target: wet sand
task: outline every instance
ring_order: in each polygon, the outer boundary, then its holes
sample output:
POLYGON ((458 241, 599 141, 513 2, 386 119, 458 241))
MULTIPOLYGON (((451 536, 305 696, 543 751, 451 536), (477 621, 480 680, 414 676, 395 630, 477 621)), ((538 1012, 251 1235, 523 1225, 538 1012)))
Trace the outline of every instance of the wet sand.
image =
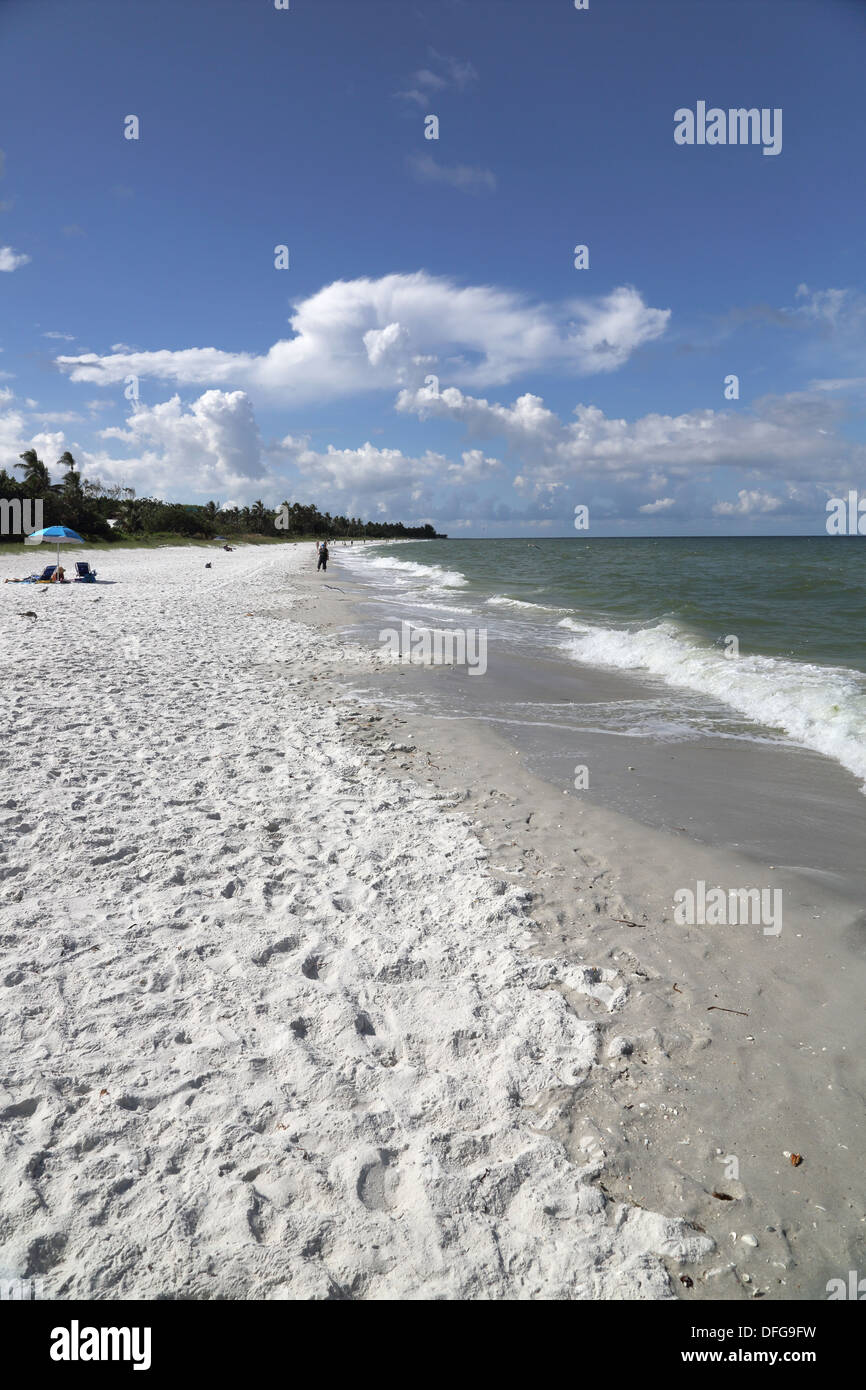
MULTIPOLYGON (((688 1288, 674 1279, 685 1298, 822 1299, 828 1282, 864 1265, 866 1216, 860 1172, 864 1136, 863 997, 866 975, 863 854, 866 805, 854 778, 823 757, 785 745, 709 738, 674 744, 573 729, 561 715, 569 696, 583 703, 627 698, 636 686, 626 678, 498 652, 491 644, 485 677, 445 668, 404 667, 351 685, 351 694, 385 711, 417 753, 388 755, 422 779, 456 791, 505 882, 526 884, 533 893, 532 916, 544 925, 537 947, 547 951, 551 937, 578 962, 590 955, 628 973, 638 997, 627 1034, 607 1019, 608 1071, 574 1094, 557 1130, 573 1155, 596 1142, 605 1153, 604 1190, 640 1205, 686 1217, 713 1238, 717 1248, 688 1288), (674 893, 701 880, 709 887, 781 889, 784 918, 778 935, 765 933, 761 924, 683 926, 674 921, 674 893), (603 904, 586 931, 583 909, 601 891, 603 904), (588 766, 590 786, 576 791, 573 769, 588 766), (532 708, 532 723, 517 722, 518 708, 532 708)), ((336 566, 326 621, 371 636, 378 620, 360 587, 336 566)))

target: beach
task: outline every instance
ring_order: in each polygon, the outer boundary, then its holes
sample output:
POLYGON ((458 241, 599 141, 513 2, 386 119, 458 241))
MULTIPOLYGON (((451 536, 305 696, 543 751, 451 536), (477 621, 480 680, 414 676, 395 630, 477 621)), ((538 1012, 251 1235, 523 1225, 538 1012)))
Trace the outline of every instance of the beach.
POLYGON ((8 729, 2 752, 0 923, 4 1066, 0 1094, 0 1275, 44 1280, 45 1297, 199 1299, 802 1299, 823 1297, 826 1281, 862 1264, 862 1106, 856 1051, 865 963, 847 859, 828 884, 722 844, 651 824, 557 784, 543 750, 515 745, 469 707, 459 721, 425 705, 431 685, 452 675, 394 664, 365 633, 363 579, 335 548, 327 575, 317 574, 311 545, 219 550, 191 548, 99 553, 96 586, 0 587, 0 648, 8 729), (757 871, 786 894, 782 934, 674 923, 671 884, 752 882, 757 871))

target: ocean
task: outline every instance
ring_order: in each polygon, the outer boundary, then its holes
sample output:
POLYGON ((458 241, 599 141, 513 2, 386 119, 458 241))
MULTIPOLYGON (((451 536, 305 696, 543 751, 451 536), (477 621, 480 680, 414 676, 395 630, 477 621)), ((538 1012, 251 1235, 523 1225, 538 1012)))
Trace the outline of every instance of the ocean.
POLYGON ((866 779, 866 545, 860 538, 828 537, 476 539, 336 546, 332 556, 361 582, 381 626, 402 620, 434 628, 483 627, 499 652, 558 664, 555 698, 488 700, 485 717, 548 722, 670 743, 711 736, 760 743, 787 741, 831 759, 864 784, 866 779), (570 700, 567 669, 616 673, 625 679, 613 698, 586 701, 578 681, 570 700))

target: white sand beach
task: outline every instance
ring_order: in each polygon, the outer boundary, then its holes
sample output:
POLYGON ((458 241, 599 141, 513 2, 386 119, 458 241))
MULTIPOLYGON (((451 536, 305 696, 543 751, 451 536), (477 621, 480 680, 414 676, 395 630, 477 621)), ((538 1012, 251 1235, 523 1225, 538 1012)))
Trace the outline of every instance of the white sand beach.
MULTIPOLYGON (((315 576, 309 545, 206 552, 197 548, 99 552, 97 586, 0 586, 0 665, 5 713, 0 800, 0 982, 3 992, 0 1086, 0 1273, 42 1277, 48 1298, 414 1299, 673 1299, 677 1275, 713 1264, 713 1241, 671 1210, 654 1211, 604 1194, 606 1135, 590 1124, 574 1149, 557 1136, 559 1118, 583 1087, 607 1084, 605 1032, 638 1027, 633 986, 606 945, 597 958, 556 953, 561 938, 532 920, 527 889, 502 883, 460 801, 459 772, 453 796, 370 757, 370 743, 400 753, 397 724, 336 698, 335 671, 370 669, 378 658, 307 623, 315 576)), ((571 925, 588 930, 603 904, 589 874, 571 925)))

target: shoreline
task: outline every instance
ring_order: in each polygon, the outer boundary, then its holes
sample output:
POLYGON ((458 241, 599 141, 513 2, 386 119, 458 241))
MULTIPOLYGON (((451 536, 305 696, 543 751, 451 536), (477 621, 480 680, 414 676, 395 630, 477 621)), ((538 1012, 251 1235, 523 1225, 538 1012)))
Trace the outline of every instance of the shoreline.
MULTIPOLYGON (((542 891, 531 912, 570 947, 601 950, 607 962, 633 953, 638 977, 649 972, 642 1009, 641 1088, 652 1075, 651 1124, 611 1147, 615 1191, 685 1216, 716 1241, 719 1257, 707 1298, 750 1297, 757 1288, 770 1298, 823 1297, 827 1280, 863 1260, 865 1215, 856 1166, 863 1139, 862 1100, 855 1067, 866 949, 856 882, 790 869, 737 845, 720 846, 644 822, 569 791, 548 774, 557 763, 532 757, 518 739, 469 710, 465 718, 431 716, 432 702, 424 698, 424 715, 401 712, 401 726, 432 754, 434 783, 467 786, 463 799, 491 853, 491 866, 509 864, 516 872, 501 877, 542 891), (786 920, 778 941, 753 926, 689 927, 674 925, 670 886, 698 882, 772 885, 784 893, 786 920), (588 860, 591 880, 609 899, 590 937, 574 928, 574 856, 588 860), (785 1152, 806 1152, 817 1155, 818 1173, 791 1166, 785 1152), (737 1157, 740 1178, 727 1180, 725 1156, 737 1157), (721 1013, 726 1005, 749 1012, 748 1019, 721 1013), (676 1149, 700 1155, 697 1163, 686 1163, 676 1149), (742 1234, 756 1235, 758 1247, 742 1246, 742 1234), (734 1203, 712 1198, 714 1189, 734 1196, 734 1203)), ((832 792, 847 791, 856 816, 860 809, 850 774, 814 754, 777 744, 767 752, 788 775, 779 796, 803 794, 803 776, 791 777, 790 766, 818 767, 832 792)), ((399 679, 424 691, 449 675, 407 667, 399 679)), ((687 779, 701 766, 701 749, 677 748, 687 779)), ((364 598, 363 587, 353 596, 345 595, 345 620, 357 634, 357 603, 364 598)), ((747 785, 752 750, 735 750, 737 776, 747 785)), ((623 1115, 608 1095, 599 1097, 609 1129, 623 1115)), ((623 1091, 624 1069, 613 1068, 611 1091, 623 1091)), ((853 828, 846 852, 858 842, 853 828)))
MULTIPOLYGON (((680 994, 669 988, 671 940, 643 908, 646 929, 605 920, 632 911, 622 879, 595 856, 601 821, 560 839, 561 802, 492 736, 402 724, 387 702, 414 673, 384 668, 359 644, 340 640, 354 600, 336 566, 325 579, 298 550, 225 556, 206 574, 199 556, 115 553, 117 572, 103 585, 53 590, 32 625, 17 618, 10 585, 0 619, 13 722, 4 757, 2 900, 8 1070, 0 1101, 4 1199, 0 1265, 14 1274, 44 1276, 52 1297, 309 1298, 806 1298, 850 1256, 831 1215, 813 1239, 806 1226, 843 1177, 802 1127, 803 1168, 784 1170, 778 1231, 761 1230, 769 1199, 747 1171, 765 1152, 745 1139, 742 1181, 723 1214, 705 1189, 720 1180, 714 1133, 697 1134, 696 1115, 729 1065, 748 1080, 749 1048, 725 1016, 700 1011, 706 945, 694 931, 674 937, 680 994), (55 761, 48 768, 33 761, 46 681, 87 690, 88 702, 61 701, 52 728, 55 761), (730 1245, 731 1228, 760 1242, 730 1245), (674 1133, 688 1159, 671 1160, 674 1133), (375 710, 358 687, 377 688, 375 710)), ((742 1111, 742 1092, 729 1087, 732 1111, 742 1111)), ((733 1113, 720 1144, 733 1149, 733 1113)))

